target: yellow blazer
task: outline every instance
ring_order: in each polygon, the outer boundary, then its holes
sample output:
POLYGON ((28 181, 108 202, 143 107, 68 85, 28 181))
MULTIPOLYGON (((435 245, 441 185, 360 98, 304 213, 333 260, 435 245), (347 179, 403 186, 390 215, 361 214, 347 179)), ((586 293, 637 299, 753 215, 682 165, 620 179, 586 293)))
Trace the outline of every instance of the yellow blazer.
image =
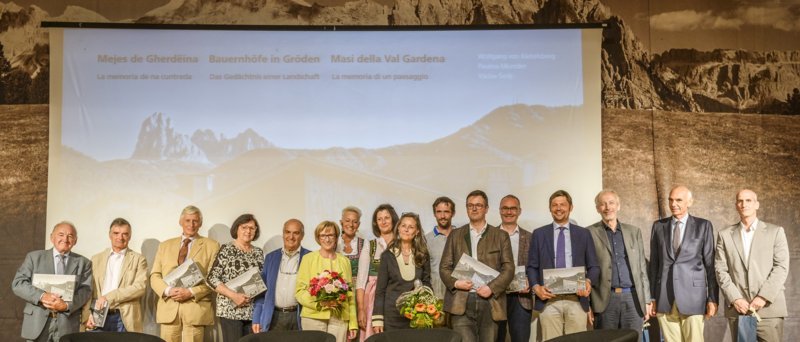
MULTIPOLYGON (((118 309, 123 323, 127 331, 138 332, 143 332, 142 323, 143 319, 141 299, 145 293, 147 278, 147 263, 145 257, 138 253, 128 249, 125 254, 122 264, 121 274, 117 289, 110 292, 105 296, 111 309, 118 309)), ((107 263, 112 250, 108 248, 92 257, 93 286, 92 299, 95 300, 101 296, 102 290, 106 275, 107 263)), ((92 301, 88 301, 84 308, 84 322, 88 319, 89 311, 92 301)))
MULTIPOLYGON (((303 317, 323 320, 330 319, 331 312, 327 310, 320 311, 316 309, 316 304, 315 299, 308 290, 310 280, 324 270, 330 270, 339 272, 347 284, 352 284, 352 273, 349 259, 341 254, 336 252, 336 260, 324 259, 317 250, 307 254, 303 257, 298 269, 296 280, 296 287, 295 298, 302 307, 300 316, 303 317)), ((354 289, 351 288, 347 295, 347 300, 342 307, 340 320, 347 322, 350 330, 358 329, 358 323, 356 317, 356 306, 354 293, 354 289)))
MULTIPOLYGON (((214 315, 210 294, 215 293, 203 282, 191 288, 194 295, 192 299, 179 303, 169 298, 164 296, 164 291, 168 287, 163 278, 178 266, 178 256, 181 244, 181 237, 165 240, 160 244, 156 254, 150 277, 150 285, 158 297, 156 317, 156 322, 162 324, 174 323, 178 315, 178 307, 184 306, 182 322, 191 325, 214 325, 214 315)), ((216 257, 219 247, 219 243, 206 237, 197 236, 191 246, 187 258, 191 258, 199 267, 202 273, 206 275, 216 257)))

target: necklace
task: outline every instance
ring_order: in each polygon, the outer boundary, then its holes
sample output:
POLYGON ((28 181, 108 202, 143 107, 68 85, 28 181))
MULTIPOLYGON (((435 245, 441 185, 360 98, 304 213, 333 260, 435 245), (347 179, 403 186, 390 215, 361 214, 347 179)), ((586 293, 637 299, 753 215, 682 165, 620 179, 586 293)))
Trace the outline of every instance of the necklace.
POLYGON ((409 249, 407 252, 403 250, 401 250, 401 255, 402 253, 404 263, 405 265, 409 265, 410 261, 410 257, 412 253, 412 250, 409 249))

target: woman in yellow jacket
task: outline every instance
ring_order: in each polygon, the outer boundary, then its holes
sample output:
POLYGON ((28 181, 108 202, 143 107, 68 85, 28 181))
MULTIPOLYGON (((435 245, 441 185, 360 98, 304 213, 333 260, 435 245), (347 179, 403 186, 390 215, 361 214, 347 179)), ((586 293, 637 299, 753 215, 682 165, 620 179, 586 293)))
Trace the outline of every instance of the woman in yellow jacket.
POLYGON ((331 221, 323 221, 316 228, 314 232, 315 240, 321 247, 319 251, 311 252, 304 256, 298 270, 295 296, 302 309, 300 316, 302 330, 315 330, 327 332, 335 336, 337 342, 343 342, 355 338, 358 327, 356 312, 355 298, 352 289, 348 289, 345 302, 339 303, 334 301, 320 302, 309 292, 311 280, 326 271, 339 273, 347 285, 352 283, 352 275, 349 259, 340 254, 336 254, 336 246, 340 233, 340 229, 336 223, 331 221))

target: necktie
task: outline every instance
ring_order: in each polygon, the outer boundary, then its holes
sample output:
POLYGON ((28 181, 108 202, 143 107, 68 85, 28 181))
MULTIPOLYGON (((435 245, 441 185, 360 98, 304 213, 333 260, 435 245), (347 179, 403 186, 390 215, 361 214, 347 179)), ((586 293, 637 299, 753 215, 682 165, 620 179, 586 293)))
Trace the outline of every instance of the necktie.
POLYGON ((672 240, 672 244, 673 250, 676 255, 678 254, 681 242, 680 231, 681 221, 676 221, 674 225, 672 240))
POLYGON ((59 275, 63 275, 65 271, 65 255, 61 254, 58 254, 57 257, 58 261, 56 265, 56 274, 59 275))
POLYGON ((188 254, 188 248, 189 244, 192 240, 187 238, 182 241, 182 245, 179 251, 178 260, 178 265, 182 264, 185 260, 188 254))
POLYGON ((556 245, 556 268, 566 268, 565 253, 565 237, 564 233, 565 227, 559 227, 559 232, 556 245))

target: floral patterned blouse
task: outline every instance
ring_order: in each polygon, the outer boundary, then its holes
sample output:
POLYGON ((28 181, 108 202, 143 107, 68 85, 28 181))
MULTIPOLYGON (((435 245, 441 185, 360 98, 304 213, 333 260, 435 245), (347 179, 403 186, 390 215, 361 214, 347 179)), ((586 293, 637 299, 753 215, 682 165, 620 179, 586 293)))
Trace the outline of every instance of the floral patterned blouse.
MULTIPOLYGON (((225 244, 221 247, 208 275, 208 282, 212 289, 216 289, 216 287, 233 279, 253 267, 257 267, 260 273, 263 269, 264 254, 262 249, 254 246, 250 252, 246 252, 239 249, 232 241, 225 244)), ((233 301, 223 295, 218 293, 216 297, 216 316, 233 320, 252 320, 253 312, 253 304, 254 300, 251 300, 251 304, 246 306, 237 308, 233 301)))

